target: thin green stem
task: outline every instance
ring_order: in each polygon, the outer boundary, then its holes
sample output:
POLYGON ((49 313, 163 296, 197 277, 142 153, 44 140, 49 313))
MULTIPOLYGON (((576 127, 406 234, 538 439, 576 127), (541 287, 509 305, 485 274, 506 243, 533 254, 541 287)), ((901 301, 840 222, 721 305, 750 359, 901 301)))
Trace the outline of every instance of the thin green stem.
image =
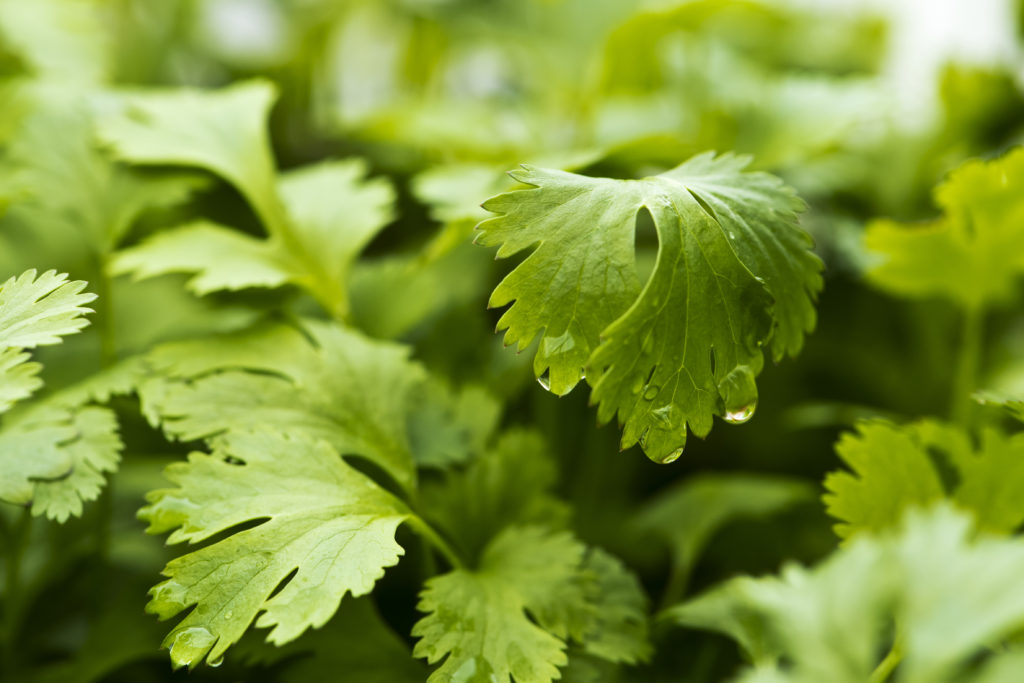
POLYGON ((689 579, 692 563, 681 557, 673 556, 671 563, 669 578, 661 599, 661 609, 664 610, 681 601, 685 594, 689 579))
POLYGON ((465 564, 448 542, 444 539, 427 523, 422 518, 417 515, 412 515, 408 521, 409 525, 425 540, 444 557, 451 567, 458 569, 465 569, 465 564))
POLYGON ((29 508, 25 508, 8 536, 7 561, 4 599, 3 670, 13 681, 17 667, 17 637, 21 606, 19 598, 22 594, 21 579, 21 567, 31 525, 31 513, 29 508))
POLYGON ((101 357, 101 367, 106 368, 117 362, 116 322, 111 291, 111 279, 109 275, 109 252, 105 251, 98 256, 98 265, 99 275, 96 285, 99 307, 99 326, 101 357))
POLYGON ((874 670, 868 680, 868 683, 883 683, 886 681, 902 660, 902 638, 898 634, 890 650, 885 657, 874 670))
POLYGON ((977 388, 984 324, 984 310, 980 307, 971 307, 964 311, 959 351, 957 358, 952 388, 950 414, 954 422, 965 427, 970 426, 974 406, 972 395, 977 388))

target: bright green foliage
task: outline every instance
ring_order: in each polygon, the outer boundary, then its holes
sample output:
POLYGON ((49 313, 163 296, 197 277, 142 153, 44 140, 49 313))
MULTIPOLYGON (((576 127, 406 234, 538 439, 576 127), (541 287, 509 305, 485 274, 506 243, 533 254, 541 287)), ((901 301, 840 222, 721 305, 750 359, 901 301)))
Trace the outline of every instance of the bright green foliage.
POLYGON ((425 378, 420 366, 408 360, 409 348, 372 340, 340 325, 309 320, 297 327, 277 325, 212 340, 171 344, 157 349, 148 357, 158 375, 142 384, 140 392, 146 414, 159 420, 167 433, 184 441, 269 426, 285 434, 327 440, 342 454, 363 456, 380 466, 405 488, 413 488, 416 474, 406 428, 407 416, 414 390, 425 378))
MULTIPOLYGON (((109 409, 86 405, 91 399, 90 395, 75 396, 68 392, 27 407, 19 406, 6 416, 0 428, 0 501, 31 506, 32 513, 64 522, 70 516, 80 516, 83 502, 97 498, 104 482, 103 474, 116 469, 122 448, 115 415, 109 409)), ((38 276, 32 269, 5 282, 0 288, 0 414, 43 385, 37 375, 42 367, 37 363, 26 362, 30 356, 22 350, 60 343, 62 337, 79 331, 89 323, 83 315, 92 311, 84 306, 97 298, 92 294, 82 292, 87 283, 79 281, 68 282, 66 275, 50 271, 38 276)))
POLYGON ((270 236, 264 240, 206 221, 190 224, 162 233, 118 256, 113 271, 147 277, 172 272, 197 273, 188 286, 199 295, 218 290, 281 286, 289 282, 307 289, 331 313, 342 318, 348 314, 347 279, 353 260, 374 235, 391 220, 392 190, 386 180, 365 180, 366 166, 360 160, 327 162, 278 176, 267 136, 267 117, 276 94, 269 84, 255 81, 212 92, 180 92, 127 97, 124 113, 101 122, 101 134, 123 159, 142 164, 172 164, 198 167, 216 173, 234 185, 254 208, 270 236))
POLYGON ((582 634, 582 646, 584 652, 606 661, 632 664, 645 661, 651 656, 652 648, 648 641, 647 602, 644 592, 637 578, 616 557, 599 549, 593 549, 586 555, 582 567, 583 572, 594 578, 585 585, 588 599, 595 607, 582 634))
POLYGON ((499 328, 508 328, 505 341, 522 349, 541 336, 533 368, 539 377, 547 370, 552 393, 565 394, 587 373, 601 422, 617 416, 624 425, 623 448, 639 442, 652 460, 673 460, 685 443, 687 424, 698 437, 708 434, 715 414, 734 420, 749 418, 757 398, 754 379, 763 365, 762 346, 769 345, 773 359, 796 353, 815 321, 813 298, 821 287, 820 262, 808 249, 811 240, 796 225, 796 214, 803 206, 790 189, 768 174, 743 172, 747 158, 701 154, 665 174, 637 181, 599 179, 529 167, 512 177, 535 187, 493 197, 484 207, 499 215, 480 224, 479 244, 500 245, 499 258, 539 245, 494 291, 489 304, 499 306, 514 302, 499 321, 499 328), (649 281, 642 287, 637 277, 634 250, 635 222, 641 209, 651 214, 659 240, 658 260, 649 281))
MULTIPOLYGON (((72 516, 81 516, 84 502, 97 499, 105 483, 105 475, 117 469, 123 444, 118 434, 118 423, 114 412, 107 408, 90 406, 69 410, 53 409, 45 406, 32 410, 26 415, 18 415, 0 431, 0 444, 11 438, 15 444, 41 443, 51 457, 69 463, 60 478, 44 478, 33 482, 32 511, 33 515, 43 515, 62 523, 72 516)), ((34 460, 40 454, 24 450, 19 454, 15 449, 14 457, 21 456, 23 462, 34 460)))
POLYGON ((1 0, 0 5, 0 42, 18 58, 24 70, 38 77, 79 86, 84 82, 99 82, 107 75, 108 69, 105 35, 100 14, 92 4, 70 0, 39 0, 27 3, 16 0, 1 0))
POLYGON ((1024 582, 1018 569, 1024 560, 1024 542, 1016 539, 974 538, 970 518, 945 506, 908 515, 898 531, 879 536, 864 535, 812 570, 790 565, 779 578, 756 579, 740 578, 665 613, 665 617, 682 625, 723 631, 741 643, 758 667, 772 668, 782 659, 791 665, 772 674, 749 675, 744 681, 861 683, 869 679, 895 637, 902 660, 894 680, 898 683, 963 682, 979 680, 971 662, 987 656, 986 668, 992 673, 1019 661, 1019 653, 991 653, 991 647, 1016 634, 1024 624, 1024 582))
POLYGON ((643 597, 635 580, 601 552, 597 557, 586 557, 584 547, 565 532, 551 533, 539 527, 510 527, 491 540, 475 570, 462 569, 428 580, 418 608, 429 614, 414 626, 412 635, 420 637, 413 654, 432 663, 445 659, 429 680, 438 681, 547 683, 559 677, 558 668, 566 665, 566 639, 582 643, 586 651, 617 661, 636 661, 647 655, 643 597))
POLYGON ((13 216, 37 233, 41 233, 51 240, 76 240, 94 254, 107 254, 115 249, 141 214, 150 208, 171 206, 182 202, 203 182, 200 176, 152 171, 144 173, 114 162, 99 147, 95 139, 92 119, 83 96, 52 89, 40 89, 33 97, 33 107, 18 129, 7 154, 15 169, 12 181, 24 194, 12 209, 13 216))
POLYGON ((917 297, 944 296, 969 309, 1007 301, 1013 296, 1019 279, 1024 270, 1024 149, 1017 149, 993 161, 969 161, 953 172, 935 191, 936 202, 944 212, 943 218, 924 225, 906 226, 890 221, 876 221, 865 232, 865 243, 868 249, 880 255, 881 261, 867 272, 869 280, 879 287, 899 295, 917 297))
POLYGON ((260 523, 171 561, 163 572, 169 579, 153 589, 147 610, 166 620, 191 606, 197 606, 164 639, 175 667, 196 665, 205 659, 216 664, 256 618, 256 627, 272 629, 266 638, 277 645, 294 639, 308 628, 325 625, 347 593, 357 596, 369 593, 386 568, 397 563, 404 550, 393 540, 396 528, 410 515, 403 504, 346 463, 330 445, 301 437, 290 437, 271 431, 234 432, 215 440, 212 454, 192 453, 188 462, 171 465, 165 474, 178 488, 153 491, 139 517, 149 522, 149 533, 172 531, 168 542, 201 542, 238 525, 255 521, 260 523))
POLYGON ((0 348, 29 348, 60 343, 62 337, 79 331, 89 323, 83 316, 92 311, 84 306, 96 298, 95 294, 81 293, 87 283, 80 281, 69 282, 66 275, 48 271, 38 276, 35 270, 30 270, 18 276, 10 278, 0 286, 0 348))
POLYGON ((16 402, 29 396, 43 384, 37 376, 42 367, 37 363, 29 362, 30 355, 23 350, 61 342, 61 336, 76 333, 89 323, 83 315, 92 311, 84 306, 94 300, 96 295, 82 292, 87 283, 80 281, 69 282, 66 275, 48 271, 37 277, 36 270, 30 270, 18 276, 10 278, 0 286, 0 413, 5 412, 16 402))
POLYGON ((690 573, 706 544, 719 529, 733 521, 764 518, 810 500, 813 496, 813 488, 804 482, 789 478, 732 474, 725 475, 707 474, 687 479, 661 494, 638 513, 635 522, 637 529, 658 535, 669 544, 676 570, 684 580, 690 573))
POLYGON ((909 507, 926 505, 946 496, 961 507, 974 513, 980 528, 995 533, 1012 533, 1024 522, 1024 506, 1019 493, 1024 484, 1024 435, 1006 436, 994 430, 984 431, 979 448, 974 448, 963 430, 931 421, 923 421, 904 426, 876 421, 858 424, 857 433, 845 433, 836 446, 837 453, 851 470, 834 472, 826 476, 825 487, 828 491, 824 498, 829 513, 843 522, 835 527, 838 534, 845 539, 862 530, 881 530, 894 526, 909 507))

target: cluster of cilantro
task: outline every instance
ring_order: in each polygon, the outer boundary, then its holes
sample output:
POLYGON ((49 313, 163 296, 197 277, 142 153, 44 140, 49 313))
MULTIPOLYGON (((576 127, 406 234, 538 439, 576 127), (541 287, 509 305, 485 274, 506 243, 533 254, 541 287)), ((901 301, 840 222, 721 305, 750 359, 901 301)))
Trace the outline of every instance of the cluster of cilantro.
MULTIPOLYGON (((765 351, 774 362, 798 353, 814 324, 822 267, 797 219, 803 204, 786 184, 731 154, 700 153, 669 171, 639 180, 596 178, 565 171, 638 150, 595 138, 595 148, 513 172, 514 186, 501 176, 507 156, 531 160, 546 142, 504 140, 485 124, 505 111, 399 106, 357 126, 363 134, 451 151, 484 129, 484 163, 439 165, 414 176, 410 187, 444 228, 419 254, 366 261, 360 255, 396 214, 397 191, 360 159, 331 160, 282 172, 273 157, 268 120, 277 87, 258 79, 215 90, 79 91, 67 82, 87 79, 93 43, 68 41, 59 25, 96 20, 83 4, 0 0, 0 30, 6 47, 47 81, 1 85, 18 95, 0 123, 5 159, 2 200, 10 206, 0 247, 60 241, 97 267, 103 371, 44 395, 32 352, 84 328, 94 296, 56 272, 23 272, 0 285, 0 499, 60 522, 80 516, 118 466, 123 447, 111 396, 134 393, 148 424, 195 451, 164 470, 171 486, 150 491, 140 517, 173 545, 196 545, 169 561, 146 609, 162 619, 180 618, 163 640, 174 667, 219 666, 229 651, 260 665, 286 662, 295 681, 345 672, 357 680, 505 681, 608 680, 652 656, 645 591, 625 563, 573 534, 569 506, 555 494, 557 470, 536 430, 498 428, 503 410, 494 385, 453 386, 396 339, 447 300, 475 298, 488 275, 461 249, 472 226, 485 217, 477 241, 503 257, 530 251, 492 292, 491 306, 509 306, 498 325, 521 351, 536 342, 532 369, 548 390, 562 396, 585 378, 600 422, 619 418, 623 448, 638 443, 653 461, 678 459, 689 432, 705 437, 715 417, 743 423, 755 410, 765 351), (367 596, 407 552, 427 559, 411 653, 367 596), (249 222, 177 213, 197 193, 224 181, 249 222), (202 308, 224 292, 301 302, 270 318, 228 305, 202 308), (638 224, 651 223, 658 245, 648 274, 636 245, 638 224), (134 338, 145 314, 174 329, 134 338), (275 649, 247 644, 245 633, 265 636, 275 649), (162 222, 137 229, 154 212, 162 222)), ((956 422, 863 422, 836 447, 849 469, 826 478, 826 506, 846 544, 815 569, 787 568, 779 579, 735 579, 679 604, 701 551, 721 526, 806 505, 815 493, 805 482, 765 476, 712 475, 690 479, 643 506, 630 530, 659 537, 671 550, 672 572, 659 621, 731 635, 753 665, 738 674, 743 681, 1014 681, 1023 662, 1014 640, 1024 622, 1023 545, 1011 536, 1023 520, 1020 434, 976 419, 978 334, 986 312, 1013 300, 1021 271, 1022 153, 989 162, 969 162, 938 189, 944 218, 924 227, 878 222, 867 229, 866 247, 878 255, 869 281, 899 296, 948 298, 962 308, 966 322, 953 410, 956 422)), ((747 39, 754 54, 817 32, 746 2, 696 2, 636 12, 612 31, 596 111, 612 117, 633 81, 682 79, 635 46, 681 32, 727 31, 729 9, 764 19, 747 39)), ((760 165, 810 175, 842 136, 809 128, 780 110, 756 148, 760 165)), ((560 99, 576 102, 562 43, 548 40, 538 61, 560 99)), ((765 74, 732 67, 732 92, 714 107, 743 109, 765 74)), ((846 106, 825 84, 801 82, 821 105, 846 106)), ((655 112, 667 88, 627 101, 640 112, 655 112)), ((693 153, 686 145, 667 145, 673 164, 693 153)), ((1021 401, 986 393, 1019 417, 1021 401)), ((14 597, 6 591, 5 621, 15 623, 14 597)), ((158 640, 132 644, 148 654, 158 640)))

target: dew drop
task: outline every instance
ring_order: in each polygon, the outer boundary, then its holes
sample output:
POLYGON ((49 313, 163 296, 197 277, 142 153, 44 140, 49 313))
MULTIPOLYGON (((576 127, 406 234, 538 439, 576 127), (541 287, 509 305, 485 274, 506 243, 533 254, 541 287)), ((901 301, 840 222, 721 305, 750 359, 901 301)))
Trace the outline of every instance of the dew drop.
POLYGON ((634 394, 640 394, 644 387, 644 383, 642 377, 637 377, 634 383, 631 388, 631 392, 634 394))
POLYGON ((725 421, 731 424, 741 424, 750 420, 754 415, 756 408, 756 401, 740 408, 726 412, 723 418, 725 421))
POLYGON ((683 452, 683 448, 679 448, 674 451, 661 458, 659 462, 662 464, 669 464, 674 462, 679 459, 683 452))
POLYGON ((231 619, 233 616, 233 612, 232 610, 228 610, 225 614, 225 619, 231 619))
POLYGON ((653 400, 657 395, 660 389, 659 387, 652 385, 648 386, 643 395, 644 400, 653 400))
POLYGON ((206 662, 210 667, 215 668, 220 667, 224 662, 224 657, 222 656, 215 659, 211 659, 206 662))
POLYGON ((549 370, 545 370, 537 379, 538 383, 547 391, 550 391, 550 381, 549 370))
POLYGON ((644 354, 649 354, 653 351, 654 345, 653 335, 648 335, 645 339, 643 343, 642 350, 644 354))

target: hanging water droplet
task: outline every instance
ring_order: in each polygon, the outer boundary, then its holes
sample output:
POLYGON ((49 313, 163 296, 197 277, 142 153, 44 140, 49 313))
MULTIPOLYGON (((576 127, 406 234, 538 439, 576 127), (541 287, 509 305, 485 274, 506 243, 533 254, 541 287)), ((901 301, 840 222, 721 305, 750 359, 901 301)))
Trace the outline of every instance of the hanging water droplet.
POLYGON ((213 668, 220 667, 224 662, 224 657, 222 656, 215 659, 211 659, 207 661, 208 665, 213 668))
POLYGON ((537 379, 538 383, 547 391, 550 391, 550 381, 549 370, 545 370, 537 379))
POLYGON ((652 385, 648 386, 643 395, 644 400, 653 400, 657 395, 660 389, 659 387, 652 385))
POLYGON ((659 462, 662 464, 669 464, 674 462, 679 459, 683 452, 683 448, 679 448, 674 451, 661 458, 659 462))
POLYGON ((741 424, 747 422, 753 417, 757 406, 756 401, 740 408, 726 412, 723 419, 730 424, 741 424))

